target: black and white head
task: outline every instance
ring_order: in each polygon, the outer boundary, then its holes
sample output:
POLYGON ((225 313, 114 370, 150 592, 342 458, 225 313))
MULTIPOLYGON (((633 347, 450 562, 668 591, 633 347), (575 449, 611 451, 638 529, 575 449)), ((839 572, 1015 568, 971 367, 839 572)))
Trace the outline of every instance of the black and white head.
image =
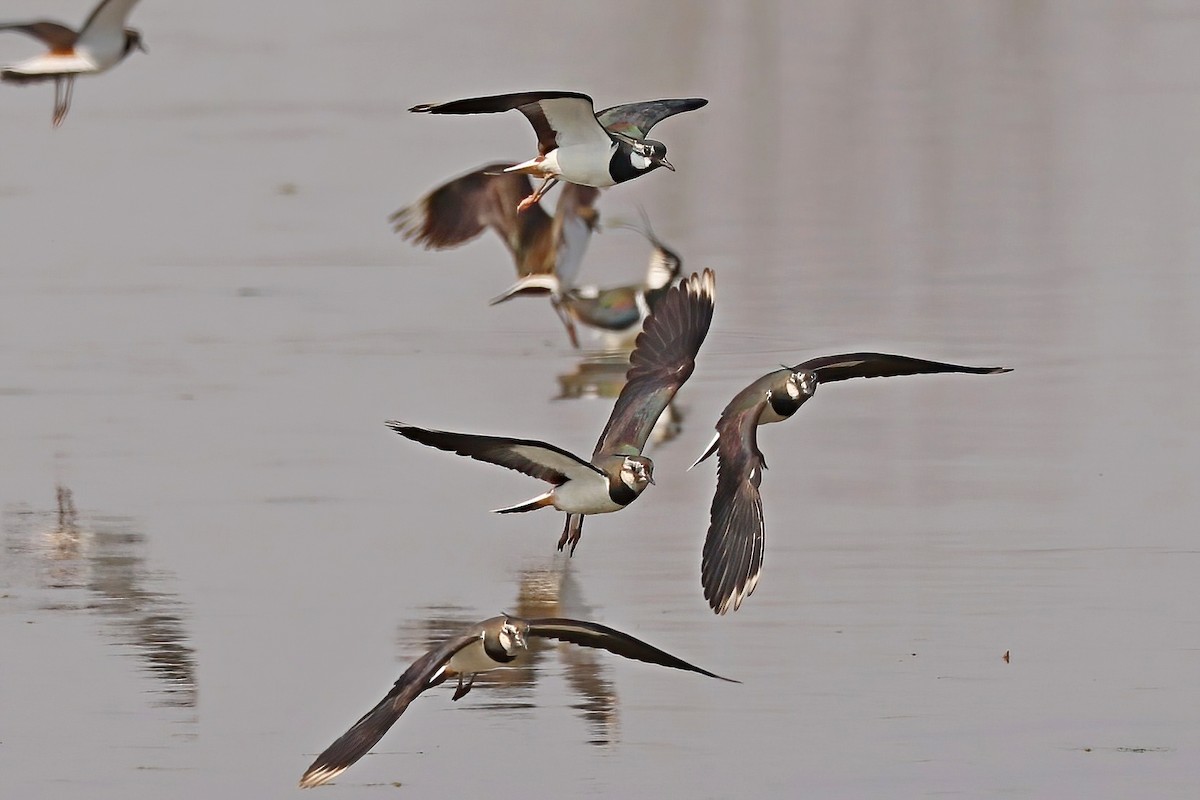
POLYGON ((514 620, 506 617, 496 633, 496 642, 506 655, 513 657, 517 655, 519 651, 528 648, 525 636, 529 624, 521 620, 514 620))
POLYGON ((787 417, 792 414, 815 393, 817 382, 816 374, 806 370, 789 372, 781 385, 777 384, 768 390, 768 401, 773 411, 781 417, 787 417))
POLYGON ((144 53, 148 52, 140 33, 137 29, 129 28, 124 28, 125 42, 123 54, 127 55, 136 49, 144 53))
POLYGON ((786 384, 786 390, 790 398, 802 402, 815 394, 818 381, 815 372, 805 370, 791 373, 786 384))
POLYGON ((674 167, 666 159, 666 146, 660 142, 652 140, 643 140, 626 137, 616 137, 617 146, 610 161, 609 172, 615 182, 619 183, 639 177, 662 166, 674 171, 674 167))
POLYGON ((631 157, 631 162, 636 169, 647 171, 662 166, 674 171, 676 170, 666 159, 666 145, 659 141, 647 139, 634 142, 631 157))
POLYGON ((619 475, 620 481, 631 489, 640 494, 647 486, 654 483, 653 476, 653 464, 651 460, 642 456, 625 456, 619 475))

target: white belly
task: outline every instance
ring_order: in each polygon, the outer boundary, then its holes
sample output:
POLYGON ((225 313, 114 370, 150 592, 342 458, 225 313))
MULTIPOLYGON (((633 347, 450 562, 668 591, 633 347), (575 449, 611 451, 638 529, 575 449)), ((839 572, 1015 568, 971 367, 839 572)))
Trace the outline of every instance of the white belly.
POLYGON ((602 188, 616 185, 609 171, 609 163, 615 146, 605 149, 600 149, 594 146, 584 144, 557 148, 546 155, 546 161, 554 163, 554 169, 563 179, 573 183, 602 188))
POLYGON ((609 513, 619 510, 624 507, 614 502, 609 495, 607 478, 598 472, 592 477, 574 479, 554 489, 553 504, 556 509, 570 513, 588 514, 609 513))
POLYGON ((474 642, 455 653, 446 664, 446 669, 456 673, 469 674, 489 671, 500 666, 488 656, 484 650, 482 636, 474 642))
POLYGON ((11 71, 27 75, 45 75, 91 73, 98 71, 96 64, 89 59, 78 55, 63 55, 43 54, 4 68, 11 71))

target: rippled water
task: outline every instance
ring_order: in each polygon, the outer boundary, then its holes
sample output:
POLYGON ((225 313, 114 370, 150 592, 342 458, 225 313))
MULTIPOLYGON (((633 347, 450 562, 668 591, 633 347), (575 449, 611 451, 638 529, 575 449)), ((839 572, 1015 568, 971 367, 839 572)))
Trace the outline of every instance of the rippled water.
MULTIPOLYGON (((1200 7, 1193 3, 470 3, 143 3, 133 16, 150 49, 102 78, 80 80, 65 127, 50 130, 50 89, 0 87, 0 275, 0 415, 5 420, 0 480, 0 768, 6 797, 272 797, 289 793, 313 756, 380 698, 406 664, 444 633, 503 611, 585 616, 626 630, 743 685, 732 685, 571 648, 548 647, 452 704, 447 687, 420 698, 378 748, 321 795, 523 796, 1192 797, 1200 783, 1198 407, 1200 157, 1200 7), (382 420, 542 438, 582 452, 591 446, 612 405, 558 381, 580 367, 551 309, 533 300, 486 306, 511 280, 502 245, 489 239, 445 254, 414 250, 391 233, 386 216, 444 178, 497 158, 528 156, 533 141, 519 116, 438 119, 405 114, 411 104, 533 87, 583 88, 605 104, 662 96, 708 96, 711 105, 656 128, 678 169, 605 192, 601 214, 633 221, 639 202, 688 268, 718 270, 718 315, 681 402, 679 436, 653 450, 658 485, 625 512, 593 518, 573 560, 554 555, 560 516, 486 514, 534 493, 530 480, 399 440, 382 420), (862 348, 1017 369, 1005 376, 938 376, 829 385, 790 422, 763 430, 768 551, 760 588, 735 615, 713 617, 699 592, 698 564, 714 477, 711 465, 685 473, 732 394, 779 363, 862 348), (58 486, 69 489, 76 511, 59 518, 58 486)), ((638 277, 646 259, 640 237, 613 231, 593 240, 583 278, 608 285, 638 277)), ((80 20, 87 9, 58 0, 3 12, 80 20)), ((0 40, 0 62, 33 52, 28 41, 0 40)))

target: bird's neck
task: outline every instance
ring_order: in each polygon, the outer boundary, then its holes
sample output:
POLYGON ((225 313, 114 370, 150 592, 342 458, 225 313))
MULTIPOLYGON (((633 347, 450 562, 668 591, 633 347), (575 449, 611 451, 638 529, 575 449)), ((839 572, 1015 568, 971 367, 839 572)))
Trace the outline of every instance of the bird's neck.
MULTIPOLYGON (((614 147, 611 154, 609 165, 609 173, 615 183, 621 183, 633 179, 656 169, 659 165, 652 162, 642 167, 635 166, 634 152, 631 145, 623 141, 614 141, 614 147)), ((639 156, 638 161, 642 160, 639 156)))
POLYGON ((483 640, 483 648, 489 659, 498 663, 508 663, 516 659, 516 654, 510 654, 500 645, 499 641, 492 637, 485 637, 483 640))
POLYGON ((635 500, 641 492, 623 482, 618 474, 609 478, 609 497, 615 503, 621 506, 626 506, 635 500))

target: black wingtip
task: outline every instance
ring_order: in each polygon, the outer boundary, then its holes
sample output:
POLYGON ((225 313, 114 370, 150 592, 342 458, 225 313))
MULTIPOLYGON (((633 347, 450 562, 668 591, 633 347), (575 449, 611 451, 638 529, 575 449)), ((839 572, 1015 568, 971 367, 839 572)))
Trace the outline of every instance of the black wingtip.
POLYGON ((425 103, 413 106, 408 109, 409 112, 418 113, 428 113, 431 111, 435 104, 425 103))

